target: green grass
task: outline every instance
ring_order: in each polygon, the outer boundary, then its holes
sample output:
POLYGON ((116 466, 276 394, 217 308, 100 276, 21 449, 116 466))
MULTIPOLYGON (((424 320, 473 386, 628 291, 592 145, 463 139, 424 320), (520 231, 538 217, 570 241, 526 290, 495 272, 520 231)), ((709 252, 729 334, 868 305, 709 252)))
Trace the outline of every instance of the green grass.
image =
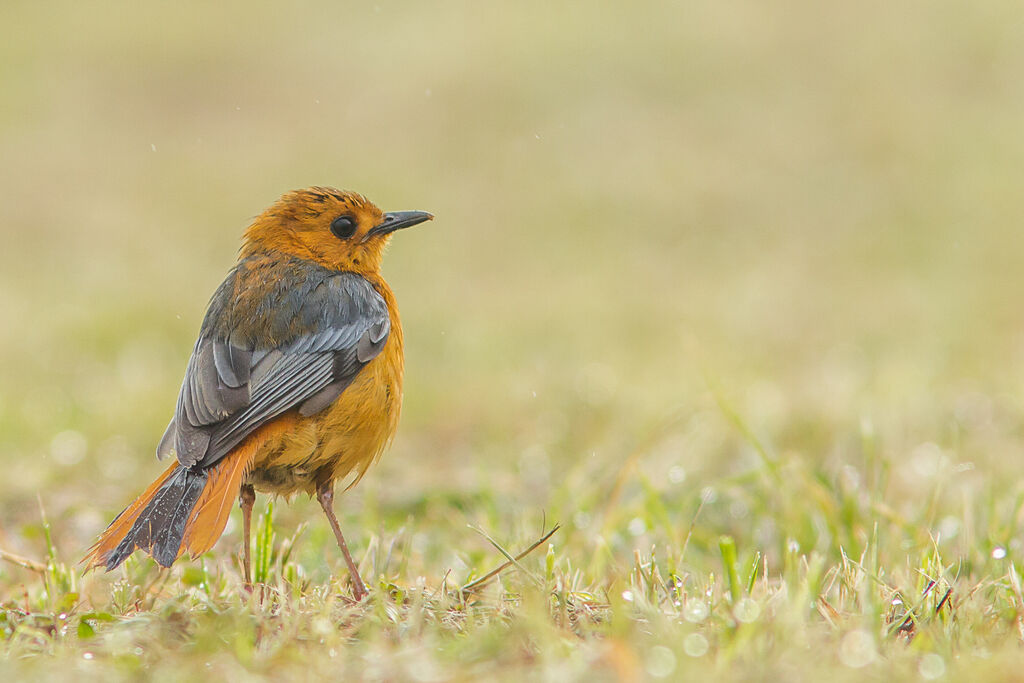
MULTIPOLYGON (((828 673, 852 679, 870 672, 930 678, 1011 675, 1020 640, 1021 578, 1014 561, 1020 500, 1001 506, 983 496, 954 502, 943 495, 958 467, 940 464, 929 476, 931 489, 914 503, 885 485, 887 462, 830 472, 794 457, 754 466, 749 471, 715 480, 715 488, 681 482, 660 484, 626 469, 580 493, 601 496, 595 506, 565 506, 558 514, 575 518, 523 558, 507 563, 548 527, 538 511, 524 510, 495 492, 462 498, 427 493, 414 503, 364 506, 348 525, 373 594, 366 604, 352 604, 343 566, 320 520, 296 532, 272 520, 272 506, 259 518, 254 541, 254 575, 263 584, 250 595, 241 589, 238 555, 222 547, 238 540, 235 533, 203 560, 162 572, 148 559, 133 558, 114 577, 83 576, 50 545, 38 575, 21 575, 5 604, 3 627, 8 664, 20 673, 57 674, 72 666, 84 675, 147 675, 172 678, 249 673, 273 676, 346 675, 381 678, 499 677, 604 675, 613 678, 703 676, 812 678, 828 673), (461 516, 478 521, 478 529, 454 522, 461 516), (505 564, 488 582, 473 582, 505 564)), ((559 486, 570 489, 587 468, 578 465, 559 486)), ((566 489, 551 498, 564 501, 573 497, 566 489)))
POLYGON ((344 677, 394 679, 1012 679, 1021 672, 1024 487, 1018 482, 1024 437, 1021 188, 1024 184, 1024 38, 1015 3, 941 0, 924 5, 716 2, 618 4, 310 3, 186 4, 179 9, 119 3, 3 3, 0 25, 0 549, 16 556, 0 564, 0 669, 18 678, 344 677), (287 189, 325 183, 361 191, 387 209, 429 209, 438 219, 396 238, 384 267, 401 303, 407 343, 406 405, 395 445, 357 487, 337 497, 338 517, 372 595, 355 606, 331 532, 314 500, 257 501, 255 567, 263 588, 241 591, 239 515, 211 553, 163 572, 139 556, 114 573, 82 575, 75 563, 106 523, 160 471, 152 451, 166 424, 207 298, 231 265, 245 222, 287 189), (487 582, 476 582, 558 526, 555 534, 487 582))

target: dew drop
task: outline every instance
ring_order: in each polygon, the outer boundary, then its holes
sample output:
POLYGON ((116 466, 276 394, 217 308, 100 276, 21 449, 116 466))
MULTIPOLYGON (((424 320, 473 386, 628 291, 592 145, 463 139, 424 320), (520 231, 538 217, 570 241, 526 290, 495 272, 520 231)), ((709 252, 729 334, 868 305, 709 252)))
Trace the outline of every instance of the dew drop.
POLYGON ((684 619, 689 622, 693 623, 697 623, 701 622, 709 616, 709 609, 706 603, 700 600, 688 600, 683 612, 684 619))
POLYGON ((707 639, 702 634, 694 633, 686 637, 683 642, 683 648, 687 655, 691 657, 700 657, 707 653, 709 646, 707 639))
POLYGON ((741 598, 736 604, 733 609, 733 614, 737 620, 743 623, 750 623, 756 621, 760 614, 760 607, 757 602, 750 598, 741 598))
POLYGON ((664 678, 669 676, 676 670, 676 659, 675 655, 669 648, 662 646, 654 646, 649 652, 646 660, 646 664, 645 668, 650 675, 656 678, 664 678))

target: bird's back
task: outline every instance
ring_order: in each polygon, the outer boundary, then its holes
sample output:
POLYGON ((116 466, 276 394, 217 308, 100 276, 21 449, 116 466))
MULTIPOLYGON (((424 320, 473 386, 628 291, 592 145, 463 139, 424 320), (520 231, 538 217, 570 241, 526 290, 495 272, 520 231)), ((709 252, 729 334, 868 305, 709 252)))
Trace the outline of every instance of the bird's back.
POLYGON ((383 350, 362 369, 336 400, 320 412, 306 417, 294 411, 278 418, 274 432, 257 454, 247 480, 259 491, 284 495, 300 492, 313 492, 316 486, 326 481, 358 480, 377 459, 395 434, 401 410, 404 360, 402 327, 394 295, 381 276, 364 276, 386 302, 392 329, 383 350))

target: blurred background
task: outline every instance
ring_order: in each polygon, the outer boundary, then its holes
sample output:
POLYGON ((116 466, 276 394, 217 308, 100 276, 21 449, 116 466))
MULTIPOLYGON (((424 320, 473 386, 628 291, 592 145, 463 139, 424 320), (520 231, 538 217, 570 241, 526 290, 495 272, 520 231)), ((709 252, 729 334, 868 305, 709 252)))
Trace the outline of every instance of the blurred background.
MULTIPOLYGON (((168 420, 207 299, 233 263, 247 222, 287 190, 317 184, 361 191, 386 210, 429 209, 438 219, 394 239, 384 270, 400 301, 407 339, 406 409, 394 447, 360 485, 339 499, 338 510, 356 548, 371 533, 414 523, 426 573, 439 577, 452 562, 452 539, 479 548, 464 523, 484 524, 504 537, 556 518, 583 547, 601 530, 615 554, 651 545, 643 491, 658 491, 675 534, 704 498, 708 535, 754 528, 769 549, 793 536, 806 546, 823 542, 813 509, 798 512, 785 532, 750 514, 775 508, 753 502, 742 477, 763 467, 762 455, 807 468, 844 491, 875 475, 893 514, 932 495, 939 477, 951 506, 936 519, 954 539, 965 524, 954 503, 962 491, 1013 493, 1021 455, 1024 316, 1019 305, 1024 243, 1024 29, 1016 3, 939 1, 921 4, 781 2, 563 3, 381 2, 183 2, 174 4, 3 2, 0 11, 0 392, 0 546, 39 557, 39 499, 50 517, 60 553, 75 560, 108 521, 161 470, 152 453, 168 420)), ((284 526, 319 514, 304 498, 278 512, 284 526)), ((217 546, 225 556, 237 549, 234 537, 217 546)))

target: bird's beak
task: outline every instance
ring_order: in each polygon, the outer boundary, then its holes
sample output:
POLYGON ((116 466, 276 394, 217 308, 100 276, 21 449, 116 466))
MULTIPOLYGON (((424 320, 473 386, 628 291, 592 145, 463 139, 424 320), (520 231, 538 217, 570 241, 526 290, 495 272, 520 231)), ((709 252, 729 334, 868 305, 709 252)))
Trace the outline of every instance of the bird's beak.
POLYGON ((373 237, 384 235, 404 228, 411 227, 429 220, 433 220, 433 215, 429 213, 420 211, 402 211, 398 212, 391 212, 384 214, 384 220, 379 224, 370 229, 366 234, 362 241, 364 242, 373 237))

